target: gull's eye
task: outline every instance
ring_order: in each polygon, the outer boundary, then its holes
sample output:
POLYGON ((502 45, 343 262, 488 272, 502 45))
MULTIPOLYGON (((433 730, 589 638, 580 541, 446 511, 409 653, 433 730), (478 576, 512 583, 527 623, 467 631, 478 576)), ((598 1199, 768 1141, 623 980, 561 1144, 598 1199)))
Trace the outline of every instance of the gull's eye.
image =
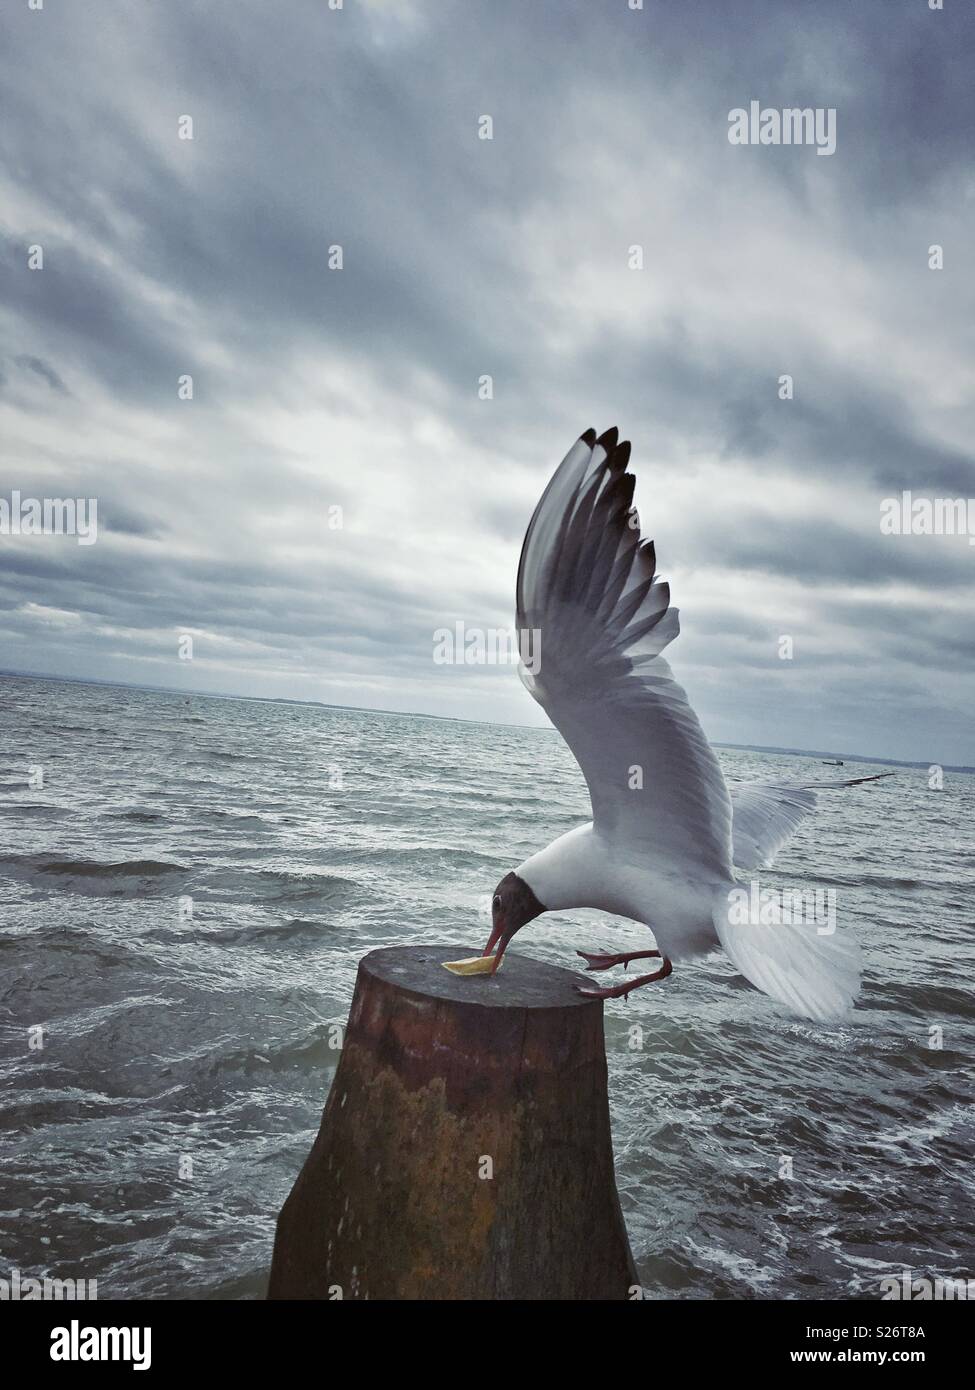
POLYGON ((492 908, 495 911, 500 911, 502 907, 502 900, 500 895, 496 894, 493 899, 492 908))

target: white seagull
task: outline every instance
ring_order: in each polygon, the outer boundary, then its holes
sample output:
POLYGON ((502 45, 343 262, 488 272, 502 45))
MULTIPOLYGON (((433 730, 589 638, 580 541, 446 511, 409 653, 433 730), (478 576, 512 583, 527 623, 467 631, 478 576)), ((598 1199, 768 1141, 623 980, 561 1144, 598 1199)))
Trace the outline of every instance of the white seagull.
POLYGON ((598 438, 590 429, 577 440, 549 482, 526 531, 517 576, 516 621, 523 653, 534 638, 540 658, 534 676, 521 666, 522 679, 573 752, 589 787, 593 820, 557 838, 500 880, 492 900, 492 931, 483 956, 495 951, 494 971, 515 932, 544 911, 590 907, 632 919, 652 929, 657 949, 614 955, 580 953, 593 971, 657 956, 661 967, 610 989, 579 989, 592 997, 613 998, 671 974, 673 962, 699 957, 721 947, 752 984, 802 1017, 832 1019, 848 1011, 860 989, 860 958, 856 942, 844 934, 821 934, 814 924, 761 924, 729 911, 730 891, 739 886, 735 871, 768 866, 796 827, 816 806, 816 787, 840 787, 875 778, 827 783, 751 783, 729 786, 688 699, 660 653, 680 632, 668 584, 656 579, 654 542, 642 540, 633 501, 634 477, 626 471, 631 446, 613 428, 598 438))

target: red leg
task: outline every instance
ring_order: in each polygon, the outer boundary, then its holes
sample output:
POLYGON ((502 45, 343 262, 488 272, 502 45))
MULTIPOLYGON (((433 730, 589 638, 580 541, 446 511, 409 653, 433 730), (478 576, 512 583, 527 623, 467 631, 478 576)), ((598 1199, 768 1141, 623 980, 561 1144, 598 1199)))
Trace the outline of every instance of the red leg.
POLYGON ((578 955, 587 961, 587 971, 599 971, 611 968, 619 964, 623 964, 625 968, 630 960, 661 957, 658 949, 649 950, 618 954, 597 954, 577 951, 578 955))
POLYGON ((633 990, 639 987, 667 977, 672 973, 672 964, 667 958, 662 958, 661 968, 655 972, 634 978, 615 987, 605 988, 588 988, 581 985, 576 985, 576 991, 585 997, 597 999, 624 998, 633 990))

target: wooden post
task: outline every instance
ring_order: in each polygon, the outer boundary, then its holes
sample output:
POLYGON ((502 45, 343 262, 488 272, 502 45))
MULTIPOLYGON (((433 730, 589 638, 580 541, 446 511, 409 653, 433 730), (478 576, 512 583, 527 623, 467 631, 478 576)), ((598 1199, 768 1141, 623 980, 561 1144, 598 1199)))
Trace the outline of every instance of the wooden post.
POLYGON ((638 1281, 615 1188, 601 1001, 584 1000, 573 990, 576 974, 509 952, 496 976, 455 977, 441 962, 472 954, 469 948, 421 946, 376 949, 361 960, 344 1046, 316 1141, 279 1216, 268 1295, 272 1299, 626 1299, 638 1281))

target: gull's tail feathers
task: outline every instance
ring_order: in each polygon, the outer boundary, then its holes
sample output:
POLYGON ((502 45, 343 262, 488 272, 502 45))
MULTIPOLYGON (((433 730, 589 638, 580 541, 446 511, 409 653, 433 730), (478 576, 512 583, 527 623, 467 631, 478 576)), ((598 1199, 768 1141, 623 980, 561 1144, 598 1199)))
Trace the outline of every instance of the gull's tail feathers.
POLYGON ((731 920, 728 901, 722 900, 714 907, 713 920, 721 945, 742 974, 756 987, 800 1016, 820 1021, 836 1021, 848 1014, 860 991, 862 959, 858 942, 848 933, 821 934, 814 924, 759 924, 752 921, 738 922, 731 920))

